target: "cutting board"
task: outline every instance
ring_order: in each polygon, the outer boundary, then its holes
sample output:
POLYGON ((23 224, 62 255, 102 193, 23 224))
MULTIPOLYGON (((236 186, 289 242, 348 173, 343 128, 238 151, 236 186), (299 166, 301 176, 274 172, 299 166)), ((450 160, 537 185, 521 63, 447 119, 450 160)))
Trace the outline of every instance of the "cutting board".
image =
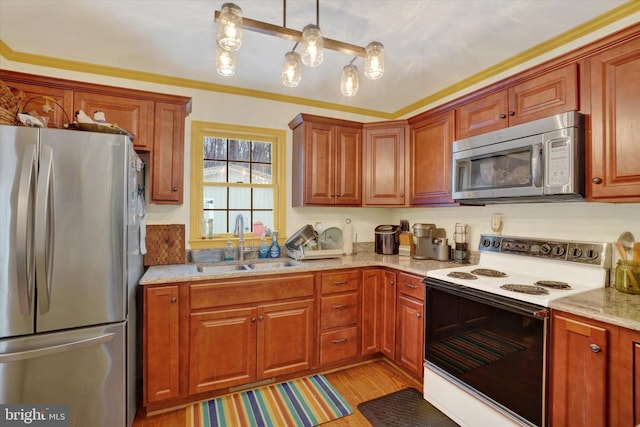
POLYGON ((184 224, 170 224, 168 225, 146 225, 146 241, 147 252, 144 257, 144 266, 174 264, 185 264, 185 228, 184 224))

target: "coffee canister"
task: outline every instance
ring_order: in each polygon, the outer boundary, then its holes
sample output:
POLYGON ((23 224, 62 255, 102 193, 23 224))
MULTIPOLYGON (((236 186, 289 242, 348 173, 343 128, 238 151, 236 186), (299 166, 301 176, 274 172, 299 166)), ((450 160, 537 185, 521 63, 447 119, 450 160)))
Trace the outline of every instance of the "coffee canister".
POLYGON ((375 228, 375 251, 377 254, 390 255, 397 255, 399 250, 399 245, 400 225, 380 225, 375 228))

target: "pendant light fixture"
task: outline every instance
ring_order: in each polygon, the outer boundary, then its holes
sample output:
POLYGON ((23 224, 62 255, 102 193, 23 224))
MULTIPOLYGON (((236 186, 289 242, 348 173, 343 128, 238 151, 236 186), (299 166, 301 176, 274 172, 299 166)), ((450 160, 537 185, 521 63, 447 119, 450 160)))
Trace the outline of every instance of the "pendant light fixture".
POLYGON ((216 52, 216 69, 218 74, 225 77, 229 77, 235 75, 236 69, 235 52, 227 51, 218 46, 216 52))
POLYGON ((348 97, 352 97, 356 95, 359 88, 359 79, 357 66, 353 65, 354 58, 348 65, 344 66, 342 73, 341 86, 341 91, 342 95, 348 97))
POLYGON ((298 44, 297 42, 291 52, 285 53, 285 59, 282 70, 282 82, 285 86, 290 87, 297 87, 301 81, 302 73, 302 63, 300 55, 295 51, 298 44))
POLYGON ((220 15, 218 21, 217 42, 220 47, 227 51, 235 51, 239 50, 242 44, 243 28, 242 11, 240 7, 232 3, 224 3, 222 6, 220 15))
POLYGON ((353 60, 343 68, 341 83, 341 93, 345 96, 351 97, 356 95, 359 88, 358 68, 352 63, 359 57, 365 57, 365 76, 373 80, 380 79, 384 73, 384 47, 381 43, 373 41, 365 48, 355 45, 331 39, 323 38, 319 25, 319 0, 316 0, 316 24, 310 24, 304 27, 303 32, 286 28, 286 0, 283 0, 283 27, 243 17, 241 8, 233 3, 224 3, 220 11, 215 11, 215 20, 218 24, 217 35, 216 68, 219 75, 226 76, 233 76, 236 70, 235 53, 242 44, 242 33, 244 29, 289 40, 296 42, 294 48, 285 54, 281 75, 283 84, 288 87, 296 87, 301 83, 302 69, 302 64, 313 67, 320 65, 323 61, 324 55, 324 48, 355 56, 353 60), (295 52, 298 43, 302 43, 302 54, 295 52))
POLYGON ((365 49, 365 69, 364 73, 366 77, 372 80, 376 80, 382 77, 384 73, 384 47, 380 42, 372 41, 365 49))
POLYGON ((302 33, 302 40, 303 46, 302 61, 306 66, 315 67, 322 63, 324 56, 324 47, 322 35, 319 26, 310 24, 305 26, 302 33))

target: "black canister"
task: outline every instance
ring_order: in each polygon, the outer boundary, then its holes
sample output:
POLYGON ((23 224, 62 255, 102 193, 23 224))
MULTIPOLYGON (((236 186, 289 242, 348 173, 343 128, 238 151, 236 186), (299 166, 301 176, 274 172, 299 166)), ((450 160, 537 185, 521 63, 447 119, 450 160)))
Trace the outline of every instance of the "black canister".
POLYGON ((380 225, 375 228, 375 251, 377 254, 390 255, 398 255, 399 245, 400 225, 380 225))

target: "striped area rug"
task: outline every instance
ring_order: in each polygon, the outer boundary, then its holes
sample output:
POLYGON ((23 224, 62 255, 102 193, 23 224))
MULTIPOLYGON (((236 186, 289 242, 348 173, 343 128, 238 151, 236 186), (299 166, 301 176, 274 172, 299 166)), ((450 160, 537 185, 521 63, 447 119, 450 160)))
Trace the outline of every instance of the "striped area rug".
POLYGON ((223 396, 212 400, 191 405, 187 413, 187 427, 193 427, 288 426, 311 427, 351 414, 352 408, 327 380, 323 375, 314 375, 308 377, 223 396))
POLYGON ((431 345, 429 352, 429 357, 440 366, 446 366, 450 372, 457 374, 464 374, 485 365, 496 361, 512 353, 524 350, 526 347, 509 339, 500 336, 488 330, 478 330, 444 339, 431 345))

